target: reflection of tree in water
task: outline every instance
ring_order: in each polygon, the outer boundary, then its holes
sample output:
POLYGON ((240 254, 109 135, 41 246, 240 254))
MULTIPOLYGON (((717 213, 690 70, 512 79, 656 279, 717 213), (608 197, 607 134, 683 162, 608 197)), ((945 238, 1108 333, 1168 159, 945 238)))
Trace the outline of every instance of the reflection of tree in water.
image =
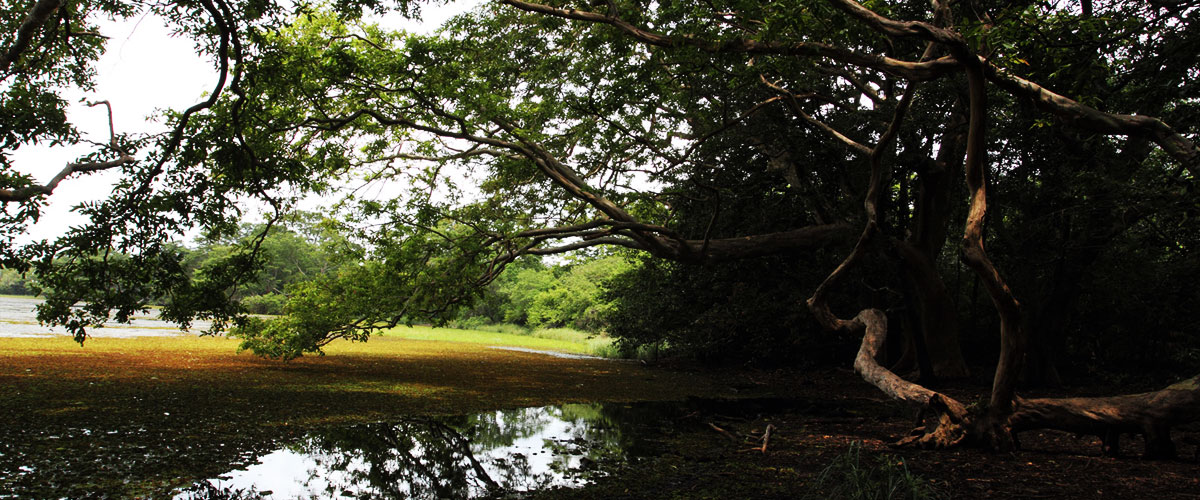
POLYGON ((630 405, 571 404, 557 407, 529 408, 446 418, 416 418, 389 424, 371 424, 337 428, 312 433, 280 454, 300 462, 273 462, 277 468, 279 463, 297 463, 304 478, 296 485, 304 493, 264 492, 264 485, 237 479, 236 472, 221 480, 200 482, 176 495, 179 499, 205 500, 257 498, 261 495, 325 498, 346 496, 363 499, 407 498, 458 498, 497 496, 506 492, 535 490, 551 486, 578 486, 625 463, 629 456, 653 454, 660 450, 644 450, 645 436, 674 432, 685 405, 677 403, 630 405))
POLYGON ((352 491, 357 498, 455 498, 476 497, 504 491, 532 490, 555 484, 574 484, 593 473, 579 465, 617 459, 622 454, 620 432, 599 405, 566 405, 562 407, 519 409, 459 417, 432 419, 413 419, 391 424, 373 424, 334 429, 312 436, 292 448, 311 457, 317 464, 309 473, 308 488, 321 487, 331 494, 352 491), (532 450, 521 448, 522 440, 532 443, 532 450), (534 454, 543 454, 538 460, 531 460, 534 454))
POLYGON ((603 472, 596 467, 623 462, 634 445, 635 432, 630 432, 628 426, 641 421, 636 418, 626 419, 629 408, 618 405, 569 404, 548 408, 559 420, 571 423, 568 436, 562 439, 546 440, 546 446, 554 453, 554 460, 551 465, 554 471, 563 474, 572 474, 580 480, 588 480, 603 472))
POLYGON ((232 487, 225 487, 217 486, 207 482, 198 482, 176 495, 174 500, 256 500, 261 498, 261 494, 253 488, 243 489, 232 487))

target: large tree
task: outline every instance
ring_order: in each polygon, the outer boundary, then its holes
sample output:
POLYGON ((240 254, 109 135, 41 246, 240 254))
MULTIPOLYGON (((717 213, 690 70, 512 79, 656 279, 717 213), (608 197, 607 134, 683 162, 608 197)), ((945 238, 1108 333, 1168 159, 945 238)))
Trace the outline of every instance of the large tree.
MULTIPOLYGON (((910 441, 932 447, 971 443, 1009 449, 1020 430, 1049 427, 1104 434, 1143 432, 1149 454, 1171 454, 1169 426, 1197 415, 1197 379, 1154 393, 1098 399, 1022 400, 1013 392, 1034 332, 1045 332, 1062 305, 1040 306, 1030 315, 986 251, 990 175, 1033 167, 1052 190, 1078 181, 1071 165, 1036 163, 1047 150, 1085 147, 1098 153, 1091 175, 1133 178, 1140 173, 1188 187, 1175 194, 1187 204, 1200 160, 1193 121, 1197 6, 1188 1, 1050 3, 797 1, 793 2, 531 2, 507 0, 483 5, 432 36, 413 36, 361 20, 362 9, 413 8, 376 1, 343 2, 327 10, 299 7, 289 17, 267 3, 242 6, 206 1, 170 5, 219 63, 221 79, 208 100, 177 116, 176 133, 146 145, 154 152, 145 160, 117 157, 129 175, 111 199, 88 209, 94 224, 55 243, 7 251, 17 263, 36 260, 54 292, 42 317, 71 325, 82 336, 87 322, 139 307, 140 297, 167 296, 166 315, 185 322, 198 314, 223 319, 238 316, 225 291, 255 260, 252 244, 228 273, 197 283, 179 279, 177 260, 161 248, 163 228, 192 224, 228 228, 233 198, 246 194, 285 209, 280 185, 314 191, 364 176, 397 196, 356 196, 346 219, 358 225, 370 260, 294 291, 286 318, 240 325, 251 347, 281 358, 295 356, 341 337, 364 339, 374 330, 418 318, 447 318, 514 259, 608 244, 639 250, 654 257, 695 264, 846 248, 846 256, 813 291, 806 305, 822 327, 864 336, 855 369, 887 394, 927 409, 924 427, 910 441), (1000 346, 989 403, 979 410, 899 377, 875 361, 889 328, 888 315, 871 301, 847 301, 848 275, 882 263, 895 268, 905 300, 909 359, 927 375, 962 376, 966 369, 959 351, 956 312, 937 267, 957 209, 963 214, 959 254, 994 304, 1000 346), (719 224, 723 195, 787 198, 787 209, 757 214, 773 223, 719 224), (689 189, 713 212, 710 225, 680 224, 676 208, 689 189), (754 169, 770 169, 779 179, 752 194, 705 181, 748 182, 754 169), (1022 123, 1062 130, 1060 136, 1020 137, 1022 123), (87 299, 86 315, 66 306, 87 299), (190 7, 203 21, 183 18, 190 7)), ((1079 293, 1069 289, 1047 295, 1057 301, 1079 293)))

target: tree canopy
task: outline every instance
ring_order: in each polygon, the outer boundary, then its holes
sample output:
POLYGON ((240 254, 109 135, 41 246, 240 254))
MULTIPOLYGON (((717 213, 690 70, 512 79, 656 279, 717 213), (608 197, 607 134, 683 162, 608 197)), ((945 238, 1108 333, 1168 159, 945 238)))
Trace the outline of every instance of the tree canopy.
MULTIPOLYGON (((5 163, 0 188, 6 230, 19 232, 66 178, 119 168, 124 175, 108 199, 81 207, 91 222, 54 241, 0 246, 6 268, 34 268, 50 293, 40 318, 69 326, 82 341, 89 323, 128 316, 154 298, 165 301, 163 316, 184 323, 199 317, 234 323, 256 352, 287 358, 314 351, 335 338, 365 339, 377 329, 409 321, 450 319, 515 260, 601 246, 621 247, 702 270, 729 261, 780 255, 807 269, 807 314, 824 329, 864 337, 856 368, 890 396, 935 410, 918 442, 938 446, 968 441, 1011 447, 1010 431, 1040 426, 1142 428, 1136 416, 1101 423, 1062 416, 1101 403, 1023 402, 1013 393, 1023 366, 1052 367, 1059 322, 1084 292, 1088 272, 1114 244, 1169 265, 1194 257, 1197 168, 1197 4, 1191 1, 977 2, 858 2, 851 0, 676 2, 487 2, 428 36, 392 28, 386 16, 419 16, 419 3, 360 0, 317 4, 199 0, 160 4, 41 1, 5 11, 5 94, 4 149, 28 143, 73 140, 55 85, 86 86, 102 39, 89 34, 88 16, 157 10, 215 60, 220 76, 206 100, 170 115, 174 129, 162 137, 119 136, 40 186, 5 163), (339 204, 363 260, 291 290, 284 318, 247 321, 232 291, 261 264, 262 231, 205 273, 190 277, 167 239, 189 227, 235 235, 241 198, 260 200, 279 219, 300 195, 364 186, 339 204), (905 331, 905 358, 925 376, 965 376, 957 308, 943 278, 953 228, 962 227, 958 254, 996 314, 989 324, 961 334, 998 341, 999 359, 986 412, 972 413, 954 399, 898 377, 874 359, 889 330, 905 331), (1011 274, 1008 264, 1031 264, 1041 253, 1058 267, 1011 274)), ((1158 436, 1171 419, 1159 416, 1145 430, 1155 453, 1168 451, 1158 436)), ((789 297, 779 307, 801 307, 789 297)))

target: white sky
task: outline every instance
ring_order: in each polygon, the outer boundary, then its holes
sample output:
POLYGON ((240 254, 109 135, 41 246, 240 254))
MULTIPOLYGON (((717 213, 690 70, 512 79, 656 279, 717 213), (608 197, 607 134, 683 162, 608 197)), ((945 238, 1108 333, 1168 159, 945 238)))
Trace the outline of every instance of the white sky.
MULTIPOLYGON (((64 93, 64 99, 73 103, 68 109, 68 117, 89 140, 104 143, 109 141, 106 109, 102 107, 88 107, 80 101, 108 100, 112 104, 116 133, 150 133, 166 131, 167 126, 149 119, 158 110, 169 108, 181 110, 203 99, 204 93, 210 91, 216 82, 216 73, 209 61, 197 54, 190 39, 172 37, 163 20, 155 16, 139 16, 119 22, 101 22, 101 31, 110 37, 106 51, 97 64, 96 90, 88 93, 73 91, 64 93)), ((109 192, 118 172, 107 172, 85 176, 74 176, 63 181, 49 198, 50 204, 44 211, 42 219, 19 241, 56 237, 69 227, 85 220, 71 209, 83 201, 103 199, 109 192)), ((16 168, 20 171, 32 174, 39 183, 46 183, 66 164, 96 149, 87 144, 72 147, 24 146, 10 155, 16 168)), ((420 24, 398 19, 395 26, 415 32, 430 32, 453 15, 477 5, 481 0, 457 0, 444 5, 429 5, 424 8, 424 19, 420 24)))

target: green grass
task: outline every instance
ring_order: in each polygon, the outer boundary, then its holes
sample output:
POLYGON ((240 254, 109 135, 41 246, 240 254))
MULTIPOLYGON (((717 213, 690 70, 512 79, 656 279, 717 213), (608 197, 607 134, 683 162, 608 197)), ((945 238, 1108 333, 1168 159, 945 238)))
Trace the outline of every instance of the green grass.
POLYGON ((454 328, 436 328, 425 326, 399 326, 383 332, 382 336, 416 340, 428 340, 517 347, 580 354, 593 354, 599 344, 612 342, 607 339, 587 339, 586 334, 568 335, 560 331, 567 329, 540 330, 527 333, 507 333, 492 331, 458 329, 454 328))
MULTIPOLYGON (((658 347, 650 348, 643 347, 632 353, 619 349, 613 339, 602 334, 594 334, 570 328, 538 328, 534 329, 509 323, 491 324, 479 324, 468 322, 457 328, 436 329, 440 332, 451 330, 480 333, 500 334, 500 336, 485 337, 491 340, 477 341, 470 338, 456 341, 486 343, 496 345, 507 345, 559 351, 615 359, 656 359, 658 355, 658 347), (529 338, 558 342, 543 344, 529 338)), ((442 340, 434 337, 412 337, 416 338, 442 340)))

